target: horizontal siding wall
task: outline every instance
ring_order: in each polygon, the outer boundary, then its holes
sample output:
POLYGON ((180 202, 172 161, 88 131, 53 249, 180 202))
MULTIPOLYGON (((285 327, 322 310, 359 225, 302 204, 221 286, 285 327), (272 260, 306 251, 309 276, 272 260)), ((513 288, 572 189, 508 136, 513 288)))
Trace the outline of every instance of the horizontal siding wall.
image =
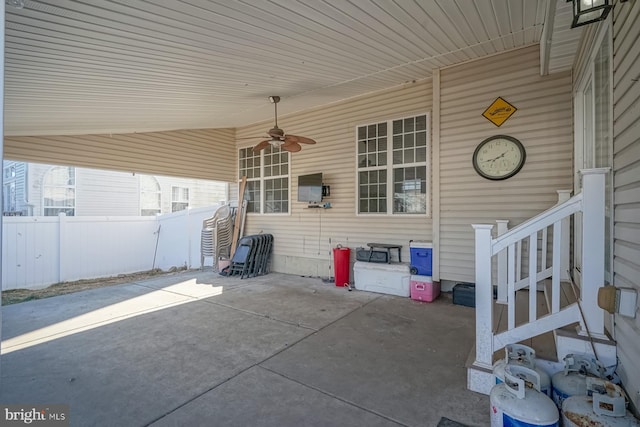
POLYGON ((234 129, 200 129, 142 133, 90 135, 36 136, 6 136, 4 143, 4 157, 13 160, 77 166, 131 172, 205 179, 229 182, 235 181, 235 167, 237 152, 235 148, 234 129))
MULTIPOLYGON (((614 220, 614 285, 621 287, 630 287, 640 291, 640 83, 638 79, 640 75, 640 2, 616 3, 614 11, 614 55, 613 60, 614 82, 614 200, 615 207, 614 220)), ((619 366, 618 371, 629 395, 636 408, 640 408, 640 317, 633 318, 616 316, 615 334, 618 345, 619 366)))
MULTIPOLYGON (((247 218, 247 234, 262 232, 274 234, 274 269, 281 272, 322 276, 332 276, 331 249, 338 244, 352 248, 363 246, 368 242, 383 242, 403 245, 402 257, 404 261, 409 262, 409 239, 431 240, 431 219, 424 216, 413 217, 356 215, 356 126, 385 120, 430 112, 432 103, 432 91, 431 80, 423 80, 390 90, 307 111, 278 118, 278 125, 287 132, 312 138, 317 141, 317 145, 303 145, 302 151, 292 154, 290 165, 291 207, 289 215, 263 215, 249 214, 247 218), (306 203, 297 202, 297 184, 298 176, 322 171, 325 185, 330 185, 331 195, 325 201, 331 203, 332 209, 308 209, 306 203)), ((257 144, 267 130, 273 126, 273 122, 264 122, 236 130, 239 139, 256 136, 255 140, 238 139, 238 148, 257 144)), ((356 258, 352 250, 352 261, 356 258)), ((288 102, 283 96, 282 103, 288 102)))
POLYGON ((556 204, 558 196, 556 190, 572 188, 572 114, 571 75, 567 72, 543 76, 539 74, 539 50, 536 45, 454 67, 441 70, 440 170, 440 279, 456 281, 475 281, 474 248, 474 234, 471 223, 495 224, 496 219, 508 219, 510 228, 556 204), (525 147, 527 157, 523 169, 514 177, 501 181, 491 181, 478 176, 472 165, 472 155, 477 145, 486 138, 498 134, 505 134, 519 139, 525 147), (497 127, 481 115, 498 96, 502 97, 518 109, 501 127, 497 127))
MULTIPOLYGON (((139 199, 138 178, 131 173, 100 170, 94 169, 76 168, 76 207, 75 216, 110 216, 114 215, 131 216, 136 216, 140 214, 139 199)), ((42 198, 37 200, 40 207, 42 198)), ((41 211, 38 215, 44 215, 41 211)))

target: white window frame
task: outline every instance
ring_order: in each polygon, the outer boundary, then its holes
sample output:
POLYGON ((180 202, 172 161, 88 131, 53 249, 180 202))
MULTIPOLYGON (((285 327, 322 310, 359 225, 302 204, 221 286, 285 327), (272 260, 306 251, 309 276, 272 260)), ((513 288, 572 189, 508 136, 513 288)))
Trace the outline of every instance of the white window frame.
POLYGON ((158 206, 157 210, 156 215, 162 213, 162 190, 157 178, 155 176, 147 175, 139 175, 138 186, 139 184, 139 192, 140 202, 139 211, 141 216, 152 216, 150 215, 143 215, 143 210, 153 210, 143 205, 144 199, 143 194, 153 194, 158 196, 158 206), (142 183, 143 177, 153 181, 155 183, 156 189, 155 191, 149 191, 143 188, 142 183))
MULTIPOLYGON (((260 160, 259 173, 258 177, 247 178, 247 183, 252 182, 258 182, 260 187, 259 196, 260 209, 259 212, 254 212, 248 211, 247 215, 269 215, 282 216, 291 215, 292 208, 291 203, 291 156, 290 152, 282 150, 279 152, 287 154, 287 166, 286 175, 276 175, 265 177, 265 155, 267 152, 268 148, 259 151, 259 157, 260 160), (265 212, 266 204, 266 181, 282 178, 287 178, 287 212, 265 212)), ((240 164, 241 158, 241 150, 253 148, 250 146, 248 147, 240 147, 238 150, 238 176, 241 172, 240 164)))
POLYGON ((370 217, 377 216, 382 216, 386 217, 391 216, 398 218, 413 218, 417 217, 430 218, 431 178, 430 158, 431 144, 431 136, 430 115, 427 111, 422 113, 410 114, 385 120, 381 119, 369 123, 359 124, 355 126, 355 133, 354 138, 355 142, 355 212, 356 216, 370 217), (426 116, 426 154, 425 161, 399 164, 393 165, 393 122, 397 120, 403 120, 414 117, 426 116), (394 195, 394 169, 425 166, 426 186, 426 204, 424 213, 393 213, 394 195), (359 153, 358 150, 358 129, 364 126, 377 125, 381 123, 387 123, 387 159, 385 167, 360 168, 358 162, 359 153), (381 170, 386 167, 387 176, 386 185, 387 191, 386 212, 360 212, 359 185, 360 187, 359 176, 360 171, 381 170))
POLYGON ((67 215, 70 216, 76 216, 77 212, 77 208, 76 204, 77 198, 77 172, 75 167, 63 166, 54 166, 48 170, 44 176, 43 181, 43 186, 41 198, 42 198, 42 215, 46 217, 46 210, 49 209, 67 210, 72 209, 73 211, 73 215, 67 215), (46 205, 45 202, 46 198, 45 196, 47 188, 56 188, 73 189, 74 196, 73 199, 73 207, 61 207, 46 205), (51 173, 55 170, 60 168, 71 168, 73 172, 73 185, 56 185, 54 186, 46 184, 47 179, 51 173))
POLYGON ((171 185, 171 212, 178 212, 189 209, 190 203, 190 191, 189 187, 175 185, 171 185), (178 210, 174 210, 174 204, 185 204, 186 202, 186 207, 182 209, 178 210), (177 192, 179 197, 176 199, 174 196, 175 190, 179 190, 177 192), (181 197, 186 193, 186 199, 181 197))

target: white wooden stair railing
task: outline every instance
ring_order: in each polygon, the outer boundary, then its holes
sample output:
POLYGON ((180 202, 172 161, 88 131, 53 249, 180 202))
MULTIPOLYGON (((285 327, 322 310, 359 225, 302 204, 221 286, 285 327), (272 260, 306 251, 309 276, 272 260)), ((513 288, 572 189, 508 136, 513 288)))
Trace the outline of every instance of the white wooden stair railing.
MULTIPOLYGON (((498 237, 494 239, 491 234, 493 224, 472 224, 475 232, 476 298, 476 358, 470 369, 477 368, 482 371, 491 373, 494 352, 509 344, 524 340, 579 321, 583 332, 588 328, 592 336, 604 338, 604 311, 597 306, 597 290, 603 285, 604 271, 604 234, 605 178, 608 168, 582 170, 583 188, 582 192, 508 231, 504 221, 498 221, 498 237), (582 234, 582 274, 580 298, 582 309, 588 325, 584 325, 577 302, 560 309, 560 281, 567 278, 570 254, 568 248, 570 217, 578 212, 582 212, 582 234), (507 304, 507 330, 496 333, 493 327, 493 282, 498 285, 498 302, 507 304), (549 314, 537 317, 537 297, 538 283, 546 278, 551 280, 551 305, 549 314), (516 290, 529 288, 528 321, 516 326, 515 313, 516 290), (548 253, 548 228, 552 229, 551 254, 548 253), (492 260, 497 260, 496 280, 493 280, 492 260), (521 255, 523 249, 529 250, 523 267, 521 255), (521 277, 526 266, 527 276, 521 277), (537 251, 540 240, 541 250, 537 251)), ((493 381, 491 375, 468 374, 468 388, 488 394, 493 381)))

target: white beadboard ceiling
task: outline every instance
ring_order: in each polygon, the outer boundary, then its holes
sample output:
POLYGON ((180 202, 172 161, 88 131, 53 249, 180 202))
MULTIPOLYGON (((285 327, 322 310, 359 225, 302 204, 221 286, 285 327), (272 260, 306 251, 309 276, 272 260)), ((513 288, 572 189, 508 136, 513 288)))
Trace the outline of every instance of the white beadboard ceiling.
MULTIPOLYGON (((540 42, 549 1, 556 2, 561 13, 563 0, 167 0, 48 0, 39 1, 25 0, 22 10, 6 5, 5 90, 5 134, 14 135, 110 133, 154 131, 193 128, 220 128, 237 127, 273 118, 273 110, 267 96, 281 95, 280 114, 312 108, 432 76, 431 70, 540 42)), ((551 70, 567 69, 572 63, 563 46, 563 64, 550 66, 551 70)), ((550 63, 555 58, 552 48, 550 63)))

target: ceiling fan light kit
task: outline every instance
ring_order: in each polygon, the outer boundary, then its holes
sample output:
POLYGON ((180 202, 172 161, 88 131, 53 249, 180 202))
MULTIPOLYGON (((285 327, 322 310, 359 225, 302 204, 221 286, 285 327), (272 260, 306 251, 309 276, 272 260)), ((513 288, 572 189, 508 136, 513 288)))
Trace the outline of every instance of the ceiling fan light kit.
POLYGON ((262 141, 252 148, 254 152, 258 152, 263 149, 272 146, 290 152, 299 152, 302 148, 300 143, 307 144, 314 144, 317 142, 310 138, 288 134, 285 134, 284 130, 278 127, 277 120, 277 105, 280 101, 280 96, 270 96, 269 101, 274 104, 275 118, 275 122, 274 127, 270 129, 267 133, 270 138, 262 141))

